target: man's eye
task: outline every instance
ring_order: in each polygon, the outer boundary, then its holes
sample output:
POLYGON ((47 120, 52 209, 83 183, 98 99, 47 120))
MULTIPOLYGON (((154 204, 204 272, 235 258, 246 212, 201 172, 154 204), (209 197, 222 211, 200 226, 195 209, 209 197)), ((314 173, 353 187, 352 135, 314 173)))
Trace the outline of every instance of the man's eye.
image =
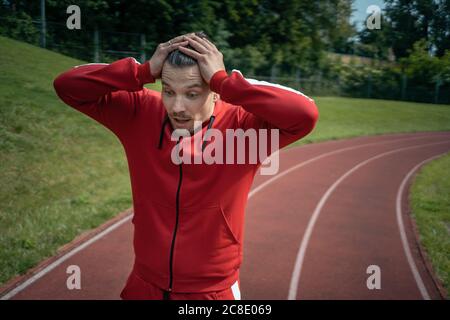
POLYGON ((168 95, 172 95, 173 93, 173 92, 166 90, 163 92, 168 95))
POLYGON ((198 96, 199 95, 195 93, 192 93, 188 94, 189 99, 190 98, 194 98, 198 96))

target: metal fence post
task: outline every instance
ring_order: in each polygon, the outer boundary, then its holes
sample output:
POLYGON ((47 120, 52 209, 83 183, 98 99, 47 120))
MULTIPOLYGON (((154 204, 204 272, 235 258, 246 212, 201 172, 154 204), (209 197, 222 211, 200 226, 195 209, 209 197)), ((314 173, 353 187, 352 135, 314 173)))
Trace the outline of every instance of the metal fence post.
POLYGON ((273 64, 271 68, 270 82, 274 82, 277 74, 277 69, 275 64, 273 64))
POLYGON ((145 34, 141 34, 140 37, 141 56, 140 58, 141 62, 141 63, 145 63, 146 59, 145 46, 146 48, 146 41, 145 34))
POLYGON ((440 78, 438 78, 435 85, 434 99, 434 103, 436 103, 437 104, 439 100, 439 87, 441 86, 442 82, 440 78))
POLYGON ((341 79, 341 75, 338 75, 336 80, 337 88, 337 93, 338 95, 342 95, 343 94, 342 85, 343 85, 341 79))
POLYGON ((318 93, 316 94, 320 95, 322 91, 322 71, 320 71, 318 75, 318 93))
POLYGON ((45 0, 41 0, 41 36, 41 46, 44 48, 46 48, 46 21, 45 4, 45 0))
POLYGON ((405 100, 406 98, 406 92, 407 82, 407 78, 406 74, 403 73, 401 79, 401 100, 405 100))
POLYGON ((301 73, 300 68, 297 68, 296 71, 296 75, 295 79, 296 85, 298 88, 299 90, 300 88, 300 81, 301 73))
POLYGON ((99 43, 99 33, 98 28, 99 27, 95 26, 94 35, 94 62, 100 62, 99 43))

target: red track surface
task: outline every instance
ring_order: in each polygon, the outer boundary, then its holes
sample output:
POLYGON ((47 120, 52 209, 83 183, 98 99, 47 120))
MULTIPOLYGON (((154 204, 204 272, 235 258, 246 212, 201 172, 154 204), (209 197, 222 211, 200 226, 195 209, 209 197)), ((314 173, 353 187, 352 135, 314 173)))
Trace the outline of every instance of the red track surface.
MULTIPOLYGON (((428 160, 450 151, 450 132, 403 134, 364 137, 313 144, 282 151, 280 155, 280 170, 277 176, 256 176, 246 211, 244 261, 241 270, 241 292, 244 299, 441 299, 442 290, 433 278, 431 268, 423 257, 423 253, 417 242, 414 226, 409 216, 408 199, 409 185, 415 172, 428 160), (381 289, 368 289, 366 282, 370 275, 366 271, 370 265, 380 266, 381 289)), ((118 299, 133 264, 132 226, 129 218, 116 219, 96 231, 96 238, 89 236, 75 242, 57 256, 44 262, 25 276, 11 281, 0 290, 2 298, 21 299, 118 299), (81 270, 81 290, 68 290, 66 284, 68 276, 66 270, 69 265, 78 265, 81 270), (101 231, 111 226, 116 228, 102 235, 101 231)))

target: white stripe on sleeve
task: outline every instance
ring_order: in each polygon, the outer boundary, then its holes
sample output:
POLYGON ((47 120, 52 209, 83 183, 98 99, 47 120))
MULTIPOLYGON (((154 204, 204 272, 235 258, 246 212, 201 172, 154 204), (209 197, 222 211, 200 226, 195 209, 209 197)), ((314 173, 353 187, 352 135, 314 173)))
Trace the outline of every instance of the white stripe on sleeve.
POLYGON ((313 101, 313 99, 312 99, 301 92, 291 88, 277 84, 274 84, 266 81, 262 81, 254 79, 249 78, 245 78, 239 70, 235 69, 233 69, 232 72, 238 72, 246 80, 251 84, 256 85, 262 85, 275 87, 281 89, 282 89, 296 93, 303 96, 307 98, 311 101, 313 101))

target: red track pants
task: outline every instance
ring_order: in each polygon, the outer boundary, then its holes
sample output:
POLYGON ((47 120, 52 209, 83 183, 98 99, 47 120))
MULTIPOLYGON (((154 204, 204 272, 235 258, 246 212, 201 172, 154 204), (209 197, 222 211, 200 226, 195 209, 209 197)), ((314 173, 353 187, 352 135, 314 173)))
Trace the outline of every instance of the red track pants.
POLYGON ((129 277, 126 285, 120 295, 123 300, 162 300, 166 299, 173 300, 240 300, 240 295, 239 280, 231 287, 221 291, 196 293, 171 293, 169 294, 163 290, 143 280, 134 272, 132 272, 129 277))

